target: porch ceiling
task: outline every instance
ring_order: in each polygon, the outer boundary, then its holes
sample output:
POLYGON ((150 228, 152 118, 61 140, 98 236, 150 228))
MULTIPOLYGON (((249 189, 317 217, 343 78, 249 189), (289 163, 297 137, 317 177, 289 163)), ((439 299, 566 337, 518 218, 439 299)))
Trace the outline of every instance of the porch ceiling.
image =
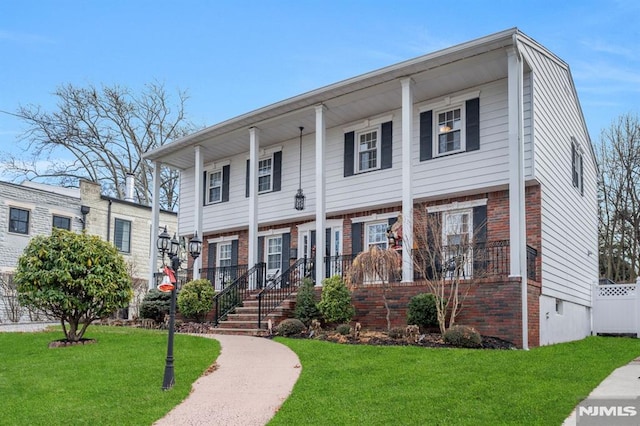
MULTIPOLYGON (((343 126, 401 108, 401 86, 399 80, 409 76, 414 82, 414 103, 434 99, 507 77, 507 57, 504 47, 512 44, 512 35, 518 30, 510 30, 492 36, 409 61, 291 98, 204 129, 187 137, 164 146, 146 154, 145 158, 159 161, 173 168, 184 170, 194 166, 195 161, 193 148, 199 144, 205 163, 224 159, 249 151, 249 127, 258 127, 260 147, 265 147, 298 138, 300 125, 304 127, 303 135, 315 133, 315 106, 321 104, 325 106, 325 122, 327 128, 343 126)), ((313 139, 308 138, 304 143, 313 144, 313 139)))

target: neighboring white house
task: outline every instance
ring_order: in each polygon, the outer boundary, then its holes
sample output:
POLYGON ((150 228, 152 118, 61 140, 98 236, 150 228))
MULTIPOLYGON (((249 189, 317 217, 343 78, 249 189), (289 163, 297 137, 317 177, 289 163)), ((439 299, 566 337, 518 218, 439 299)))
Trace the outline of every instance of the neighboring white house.
MULTIPOLYGON (((133 201, 120 200, 102 195, 100 185, 81 179, 80 188, 66 188, 26 181, 21 184, 0 182, 0 271, 3 275, 2 280, 9 280, 11 274, 16 268, 18 259, 29 242, 35 235, 50 235, 53 227, 62 228, 76 232, 86 231, 114 244, 122 255, 128 266, 131 275, 140 291, 136 292, 137 299, 149 286, 147 281, 150 275, 150 245, 152 236, 151 223, 151 207, 138 204, 133 201)), ((173 212, 161 211, 159 224, 173 234, 177 229, 177 214, 173 212)), ((162 259, 157 256, 155 273, 159 270, 162 259)), ((8 319, 6 313, 0 312, 0 321, 8 319)), ((4 311, 6 305, 0 299, 0 311, 4 311)))
MULTIPOLYGON (((426 236, 413 235, 414 209, 419 208, 449 224, 439 237, 451 242, 469 235, 485 248, 491 247, 490 261, 495 267, 495 276, 474 287, 459 321, 476 327, 484 334, 500 337, 526 347, 582 338, 590 333, 591 287, 598 279, 596 173, 594 154, 568 65, 547 49, 517 29, 506 30, 305 93, 222 122, 148 153, 145 158, 181 171, 179 229, 182 236, 202 235, 205 248, 194 270, 217 280, 216 270, 232 266, 248 268, 265 261, 269 273, 283 272, 290 263, 288 258, 313 258, 317 247, 315 278, 317 286, 328 275, 342 270, 335 265, 374 244, 388 247, 387 228, 402 214, 403 246, 415 249, 426 236), (307 198, 304 210, 294 210, 294 196, 300 186, 307 198)), ((406 304, 411 296, 426 290, 414 272, 413 250, 403 250, 402 282, 393 290, 397 314, 392 319, 395 325, 405 324, 406 304)), ((358 319, 365 328, 383 326, 378 287, 370 285, 354 296, 358 319)))

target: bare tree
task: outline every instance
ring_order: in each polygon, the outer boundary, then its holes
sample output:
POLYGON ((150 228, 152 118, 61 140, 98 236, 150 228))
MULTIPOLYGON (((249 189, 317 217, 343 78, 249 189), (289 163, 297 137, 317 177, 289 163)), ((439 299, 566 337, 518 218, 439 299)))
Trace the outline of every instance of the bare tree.
POLYGON ((372 245, 369 250, 359 253, 353 261, 349 269, 347 280, 350 288, 355 288, 359 285, 370 283, 381 284, 383 302, 386 310, 387 332, 391 329, 390 313, 391 313, 387 298, 387 294, 390 289, 391 283, 396 281, 400 275, 401 259, 399 253, 392 249, 382 249, 375 245, 372 245))
MULTIPOLYGON (((417 248, 413 250, 414 269, 418 277, 436 298, 437 318, 441 334, 445 332, 447 328, 453 326, 463 307, 463 303, 473 285, 479 279, 487 276, 487 247, 483 240, 482 231, 475 231, 468 228, 472 225, 463 218, 455 217, 447 223, 443 223, 441 215, 428 213, 426 206, 421 206, 414 211, 414 240, 417 248), (447 235, 446 240, 443 234, 447 235)), ((478 229, 487 229, 481 224, 476 224, 478 229)))
MULTIPOLYGON (((58 88, 54 94, 58 100, 57 110, 52 112, 44 111, 38 106, 20 106, 16 114, 29 125, 21 140, 27 143, 27 150, 33 156, 28 160, 9 155, 4 163, 5 169, 16 176, 30 180, 53 180, 65 186, 77 186, 78 179, 83 178, 100 183, 104 193, 123 200, 125 193, 125 181, 127 173, 132 173, 136 176, 135 195, 140 204, 151 204, 152 166, 141 158, 148 151, 168 143, 189 133, 194 127, 185 119, 185 103, 189 96, 184 92, 179 90, 175 106, 161 83, 147 84, 141 94, 135 94, 127 88, 116 85, 111 86, 79 88, 69 84, 58 88)), ((178 173, 164 168, 161 172, 161 185, 160 206, 168 210, 174 210, 177 204, 178 188, 178 173)))
POLYGON ((619 282, 633 282, 640 272, 640 121, 637 116, 626 114, 615 119, 609 128, 602 131, 597 153, 599 165, 599 222, 600 270, 601 276, 619 282))
POLYGON ((19 322, 23 312, 23 308, 18 301, 18 296, 17 287, 13 280, 13 275, 9 273, 0 273, 0 294, 2 298, 1 304, 2 304, 4 312, 7 318, 12 322, 19 322))

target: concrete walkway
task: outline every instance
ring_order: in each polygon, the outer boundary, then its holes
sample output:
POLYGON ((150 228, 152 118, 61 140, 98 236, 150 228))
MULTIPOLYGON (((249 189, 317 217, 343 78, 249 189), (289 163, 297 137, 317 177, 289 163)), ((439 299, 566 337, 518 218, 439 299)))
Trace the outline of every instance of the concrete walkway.
POLYGON ((217 368, 213 373, 201 377, 194 383, 192 393, 181 403, 155 424, 159 426, 204 425, 246 426, 265 425, 275 414, 290 393, 301 372, 301 367, 297 355, 284 345, 264 338, 228 335, 199 335, 198 336, 216 339, 221 343, 221 352, 216 362, 217 368))
MULTIPOLYGON (((588 399, 633 399, 640 398, 640 358, 637 358, 630 363, 615 370, 604 380, 589 394, 588 399)), ((575 409, 568 418, 563 422, 563 426, 575 426, 577 421, 577 412, 575 409)), ((639 411, 637 421, 631 424, 640 424, 640 413, 639 411)), ((635 405, 635 401, 633 403, 628 405, 635 405)))

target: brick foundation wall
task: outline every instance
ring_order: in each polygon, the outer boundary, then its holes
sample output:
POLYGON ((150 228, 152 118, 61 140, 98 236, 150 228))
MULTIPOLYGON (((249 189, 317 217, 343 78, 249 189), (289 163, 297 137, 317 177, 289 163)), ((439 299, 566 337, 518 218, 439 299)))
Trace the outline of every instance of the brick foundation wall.
MULTIPOLYGON (((472 326, 484 335, 496 337, 509 341, 522 348, 521 297, 521 284, 519 279, 513 280, 505 279, 500 281, 486 281, 472 285, 465 300, 462 310, 456 319, 456 323, 472 326)), ((358 287, 352 294, 352 302, 356 309, 356 315, 353 320, 361 323, 363 328, 374 330, 386 330, 386 312, 382 295, 382 287, 378 285, 358 287)), ((405 284, 397 283, 387 290, 387 298, 391 312, 390 318, 392 327, 403 327, 407 325, 407 306, 412 296, 429 291, 425 285, 418 283, 405 284)), ((539 302, 540 288, 534 284, 529 284, 528 296, 529 347, 539 346, 539 302)), ((461 293, 467 290, 463 284, 461 293)))

